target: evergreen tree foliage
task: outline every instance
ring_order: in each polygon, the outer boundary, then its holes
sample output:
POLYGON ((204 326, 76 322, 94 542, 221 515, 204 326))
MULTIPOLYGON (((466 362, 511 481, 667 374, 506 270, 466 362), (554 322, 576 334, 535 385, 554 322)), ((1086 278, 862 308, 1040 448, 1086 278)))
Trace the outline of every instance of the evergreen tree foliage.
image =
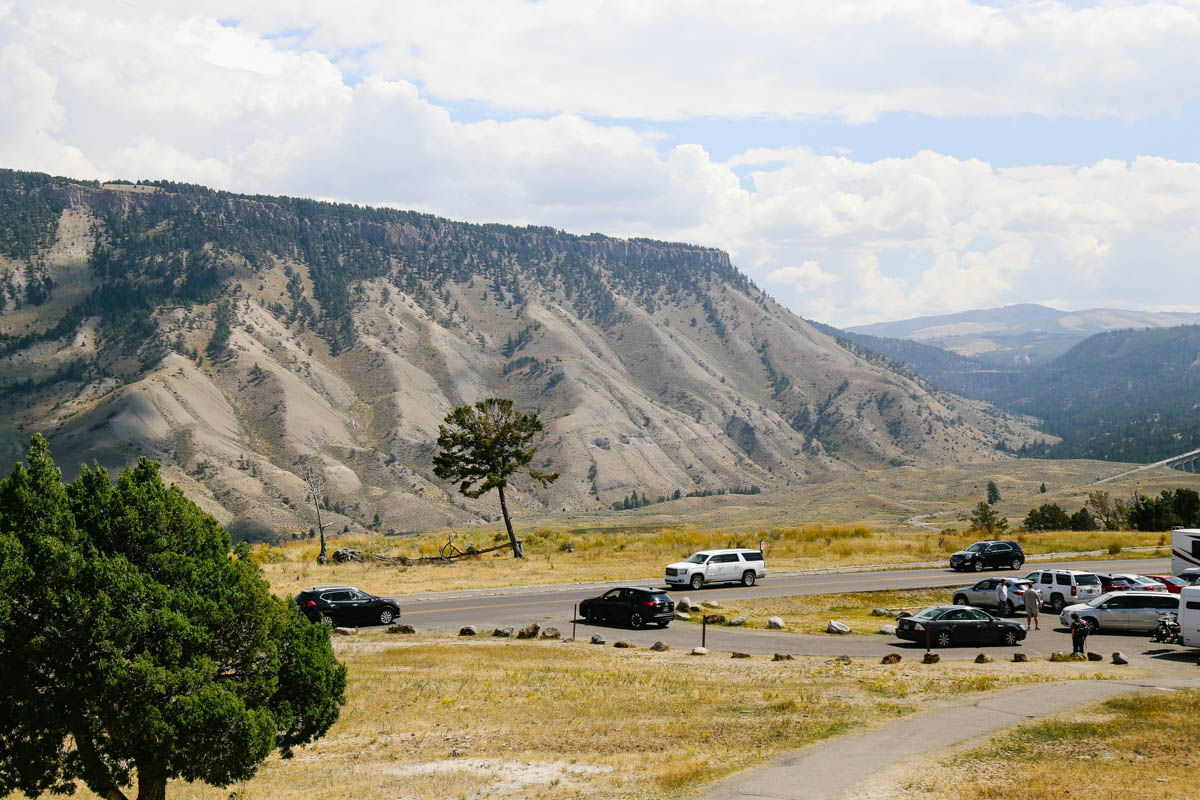
POLYGON ((321 737, 337 719, 345 688, 345 669, 334 657, 326 628, 308 622, 285 601, 272 595, 245 545, 231 553, 229 535, 175 487, 162 484, 157 465, 143 458, 113 484, 104 469, 84 469, 73 484, 64 486, 44 439, 35 435, 26 458, 0 484, 0 720, 0 793, 69 793, 80 782, 103 798, 121 800, 135 779, 140 800, 163 799, 168 779, 201 781, 220 786, 248 779, 275 748, 288 758, 294 748, 321 737))
POLYGON ((988 505, 995 505, 1001 498, 1000 492, 997 485, 994 481, 989 481, 986 488, 987 494, 986 501, 988 505))
POLYGON ((988 502, 980 501, 970 514, 970 520, 973 530, 985 533, 990 537, 1008 530, 1008 519, 999 515, 988 502))
POLYGON ((1056 504, 1044 504, 1038 508, 1032 509, 1026 516, 1023 525, 1029 531, 1067 530, 1071 525, 1071 518, 1066 511, 1056 504))

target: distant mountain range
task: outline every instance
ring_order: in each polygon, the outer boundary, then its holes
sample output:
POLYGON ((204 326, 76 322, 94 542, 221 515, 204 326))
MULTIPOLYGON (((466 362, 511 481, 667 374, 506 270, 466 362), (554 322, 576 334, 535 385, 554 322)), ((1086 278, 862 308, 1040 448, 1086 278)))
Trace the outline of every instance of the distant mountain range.
POLYGON ((1110 309, 1095 309, 1067 312, 1036 304, 1018 304, 999 308, 975 310, 948 315, 921 317, 905 320, 850 327, 847 332, 887 338, 907 339, 932 345, 965 356, 977 359, 977 363, 991 368, 1022 368, 1054 359, 1091 335, 1112 330, 1168 327, 1200 323, 1200 313, 1150 312, 1110 309))
POLYGON ((563 473, 548 489, 525 487, 509 501, 529 511, 587 510, 607 507, 634 492, 644 498, 696 490, 764 488, 877 465, 924 465, 1008 458, 996 446, 1031 446, 1042 439, 1028 420, 934 387, 905 366, 866 350, 855 353, 774 302, 716 250, 684 244, 571 235, 550 228, 465 224, 423 214, 290 198, 240 195, 170 182, 100 184, 0 169, 0 447, 3 465, 19 459, 31 431, 45 432, 67 472, 85 460, 118 467, 145 453, 163 462, 166 474, 240 535, 305 530, 312 524, 299 474, 306 463, 324 471, 330 515, 349 530, 405 531, 495 519, 493 499, 467 500, 431 474, 438 425, 452 407, 493 395, 512 397, 523 411, 537 411, 546 425, 534 466, 563 473))

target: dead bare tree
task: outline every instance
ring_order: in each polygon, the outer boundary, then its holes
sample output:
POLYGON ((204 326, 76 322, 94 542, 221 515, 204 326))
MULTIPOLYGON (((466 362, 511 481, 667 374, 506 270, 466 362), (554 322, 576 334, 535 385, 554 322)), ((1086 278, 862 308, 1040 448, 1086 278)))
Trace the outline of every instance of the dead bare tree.
POLYGON ((306 486, 306 501, 311 499, 316 513, 317 527, 320 539, 320 551, 317 559, 318 563, 324 565, 328 559, 326 542, 324 530, 327 526, 334 524, 333 521, 327 522, 322 522, 321 511, 321 503, 324 497, 325 482, 322 476, 306 463, 304 467, 303 479, 306 486))

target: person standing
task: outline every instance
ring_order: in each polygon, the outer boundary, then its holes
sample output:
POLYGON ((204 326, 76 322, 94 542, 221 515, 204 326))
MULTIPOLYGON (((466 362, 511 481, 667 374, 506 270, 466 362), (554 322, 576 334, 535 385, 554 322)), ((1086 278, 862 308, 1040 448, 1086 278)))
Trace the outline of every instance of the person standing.
POLYGON ((1030 584, 1024 588, 1023 601, 1027 616, 1026 630, 1040 630, 1039 613, 1041 602, 1040 592, 1035 584, 1030 584))
POLYGON ((1086 639, 1090 631, 1090 629, 1086 622, 1082 619, 1077 612, 1073 612, 1071 616, 1072 621, 1070 630, 1072 638, 1073 648, 1073 654, 1077 653, 1086 655, 1086 639))
POLYGON ((1001 579, 998 583, 996 589, 997 616, 1006 616, 1008 612, 1008 583, 1006 579, 1001 579))

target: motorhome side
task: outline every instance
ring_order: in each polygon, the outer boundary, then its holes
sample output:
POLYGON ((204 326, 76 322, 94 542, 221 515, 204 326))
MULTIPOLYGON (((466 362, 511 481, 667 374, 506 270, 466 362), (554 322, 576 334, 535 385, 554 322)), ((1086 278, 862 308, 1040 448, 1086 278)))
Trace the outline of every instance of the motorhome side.
POLYGON ((1185 569, 1194 568, 1200 568, 1200 529, 1180 529, 1172 530, 1172 571, 1174 575, 1180 575, 1185 569))
POLYGON ((1182 589, 1179 598, 1179 604, 1178 619, 1180 626, 1182 642, 1185 646, 1200 647, 1200 586, 1189 586, 1182 589))

